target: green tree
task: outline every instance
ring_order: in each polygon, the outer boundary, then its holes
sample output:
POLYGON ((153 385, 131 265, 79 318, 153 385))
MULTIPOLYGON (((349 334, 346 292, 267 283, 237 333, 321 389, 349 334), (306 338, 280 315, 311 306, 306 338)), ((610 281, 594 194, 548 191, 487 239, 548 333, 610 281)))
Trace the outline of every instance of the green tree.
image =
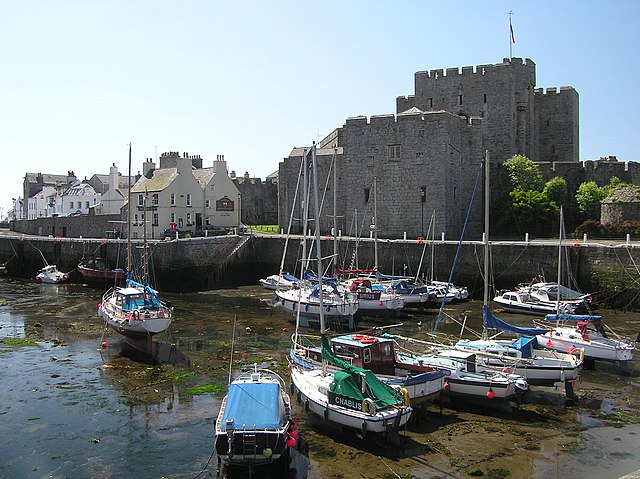
POLYGON ((584 182, 579 186, 575 197, 578 204, 579 211, 585 214, 591 218, 595 218, 599 213, 599 206, 602 201, 609 194, 610 184, 608 188, 600 187, 593 181, 587 181, 589 182, 584 182))
POLYGON ((559 212, 559 207, 554 201, 550 200, 544 192, 532 190, 523 190, 515 189, 510 192, 511 203, 512 209, 517 220, 520 229, 538 235, 542 235, 549 236, 556 219, 559 212))
POLYGON ((505 161, 504 165, 508 170, 512 185, 515 190, 520 190, 524 191, 531 190, 541 190, 543 186, 543 179, 538 164, 523 155, 515 155, 505 161))
POLYGON ((556 203, 556 205, 565 205, 567 198, 568 194, 568 190, 567 183, 565 179, 561 177, 554 177, 546 183, 542 191, 550 200, 556 203))

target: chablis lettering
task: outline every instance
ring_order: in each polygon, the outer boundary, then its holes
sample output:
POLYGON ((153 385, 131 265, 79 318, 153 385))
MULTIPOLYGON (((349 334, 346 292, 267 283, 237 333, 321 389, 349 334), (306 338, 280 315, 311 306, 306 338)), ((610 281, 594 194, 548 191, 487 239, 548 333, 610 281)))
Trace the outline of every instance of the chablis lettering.
POLYGON ((335 404, 344 407, 355 410, 362 411, 362 401, 358 401, 354 399, 336 395, 333 399, 335 404))

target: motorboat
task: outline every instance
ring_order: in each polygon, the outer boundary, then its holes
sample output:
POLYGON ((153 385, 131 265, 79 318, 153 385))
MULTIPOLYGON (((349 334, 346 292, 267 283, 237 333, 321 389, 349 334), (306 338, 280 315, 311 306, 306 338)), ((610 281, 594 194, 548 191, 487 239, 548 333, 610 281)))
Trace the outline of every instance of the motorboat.
POLYGON ((243 372, 230 383, 228 393, 223 399, 215 425, 215 449, 219 461, 228 465, 253 467, 269 464, 288 455, 289 448, 294 447, 296 443, 296 425, 293 419, 290 400, 284 381, 277 373, 268 369, 259 369, 256 364, 252 370, 243 372))
POLYGON ((56 265, 47 265, 38 271, 35 277, 36 281, 43 283, 52 284, 56 284, 61 283, 65 281, 69 278, 69 274, 59 271, 56 265))

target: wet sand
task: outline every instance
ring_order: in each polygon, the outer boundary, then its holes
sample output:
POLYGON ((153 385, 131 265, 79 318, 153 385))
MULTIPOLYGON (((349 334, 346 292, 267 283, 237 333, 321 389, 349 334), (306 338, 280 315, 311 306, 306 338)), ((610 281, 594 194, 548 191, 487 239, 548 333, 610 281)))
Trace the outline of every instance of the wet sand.
MULTIPOLYGON (((296 405, 294 409, 299 425, 302 454, 296 458, 290 477, 325 478, 452 478, 485 477, 491 478, 618 477, 640 468, 640 386, 638 359, 632 362, 629 374, 625 375, 612 366, 597 364, 597 370, 584 372, 576 390, 579 399, 575 405, 564 406, 564 388, 531 387, 522 404, 509 411, 480 408, 462 403, 447 405, 433 404, 418 412, 405 430, 394 440, 369 434, 364 439, 353 433, 339 431, 296 405)), ((24 327, 27 337, 53 342, 69 343, 77 339, 95 338, 97 354, 104 354, 108 380, 118 384, 122 395, 132 404, 159 404, 187 385, 217 384, 223 392, 228 380, 232 331, 235 323, 236 333, 234 366, 259 362, 273 367, 287 375, 286 360, 294 318, 259 301, 272 295, 256 287, 251 287, 171 297, 176 309, 176 319, 169 332, 158 339, 161 344, 163 365, 146 364, 119 354, 122 343, 116 333, 103 331, 103 324, 94 312, 100 293, 79 287, 57 288, 55 293, 30 284, 19 283, 20 295, 3 294, 4 308, 34 309, 24 327), (103 338, 109 344, 105 351, 97 351, 103 338), (188 381, 184 375, 193 374, 188 381)), ((391 321, 404 324, 396 330, 399 334, 423 337, 434 320, 437 310, 408 314, 391 321)), ((472 302, 448 307, 446 312, 453 317, 478 314, 480 305, 472 302)), ((630 336, 637 323, 633 314, 615 313, 616 324, 630 336)), ((445 321, 442 328, 452 333, 457 327, 453 322, 445 321)), ((235 471, 228 476, 243 477, 243 472, 235 471)), ((0 336, 7 336, 10 331, 0 330, 0 336)), ((517 319, 525 325, 527 317, 517 319)))

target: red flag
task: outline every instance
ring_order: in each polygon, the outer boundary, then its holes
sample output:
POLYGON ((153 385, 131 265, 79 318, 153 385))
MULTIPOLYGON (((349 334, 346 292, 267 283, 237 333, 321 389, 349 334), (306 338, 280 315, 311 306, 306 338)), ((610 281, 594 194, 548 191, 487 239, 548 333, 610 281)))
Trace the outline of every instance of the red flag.
POLYGON ((511 19, 510 22, 510 26, 511 42, 514 43, 515 43, 515 39, 514 32, 511 22, 511 19))

